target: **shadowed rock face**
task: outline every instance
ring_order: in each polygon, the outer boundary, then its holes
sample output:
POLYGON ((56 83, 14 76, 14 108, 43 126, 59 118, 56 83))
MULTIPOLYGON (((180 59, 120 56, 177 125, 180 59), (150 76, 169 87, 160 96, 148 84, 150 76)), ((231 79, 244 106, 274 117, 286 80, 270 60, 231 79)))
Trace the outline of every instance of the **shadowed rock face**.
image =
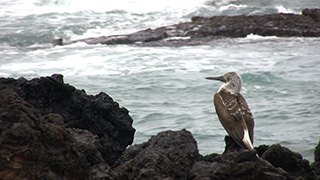
POLYGON ((63 125, 63 118, 57 114, 44 114, 25 101, 16 93, 10 89, 2 89, 0 92, 0 136, 0 179, 84 179, 88 178, 89 170, 88 163, 84 155, 73 147, 74 140, 63 125))
POLYGON ((143 30, 129 34, 108 36, 104 36, 95 38, 89 38, 71 41, 67 41, 63 43, 62 39, 58 39, 53 42, 54 45, 65 45, 78 42, 85 42, 88 44, 106 44, 110 45, 121 44, 134 44, 140 46, 174 46, 197 45, 207 44, 220 37, 245 37, 250 34, 254 34, 264 36, 269 36, 290 37, 294 36, 307 37, 320 37, 320 9, 304 9, 301 14, 285 14, 281 13, 277 14, 257 15, 252 15, 248 16, 244 15, 234 16, 214 16, 209 18, 194 16, 191 22, 186 22, 168 26, 161 27, 154 29, 149 29, 143 30))
POLYGON ((119 108, 118 103, 114 102, 111 97, 104 93, 99 94, 94 96, 88 95, 83 91, 78 90, 68 84, 64 84, 62 75, 56 75, 49 77, 38 78, 28 81, 22 78, 17 80, 13 79, 0 79, 0 88, 9 87, 18 93, 24 100, 40 110, 42 114, 57 113, 63 117, 65 127, 87 130, 98 137, 101 145, 99 150, 104 160, 111 165, 119 158, 128 145, 132 143, 135 130, 132 126, 133 121, 128 114, 128 110, 124 108, 119 108))

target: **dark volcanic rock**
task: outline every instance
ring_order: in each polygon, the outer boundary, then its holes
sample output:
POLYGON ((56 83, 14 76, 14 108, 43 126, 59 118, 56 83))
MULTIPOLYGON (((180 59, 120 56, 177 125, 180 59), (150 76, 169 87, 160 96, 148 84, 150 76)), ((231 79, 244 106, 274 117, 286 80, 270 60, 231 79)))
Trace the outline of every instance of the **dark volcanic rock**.
POLYGON ((286 148, 278 144, 269 147, 269 148, 264 154, 263 152, 262 158, 265 159, 270 162, 273 166, 282 168, 283 169, 287 172, 288 172, 290 176, 294 179, 306 179, 304 180, 311 179, 309 180, 315 179, 315 176, 307 160, 303 159, 301 155, 297 153, 293 152, 286 148))
POLYGON ((62 39, 58 39, 53 42, 54 45, 65 45, 78 42, 85 42, 89 44, 132 44, 140 46, 173 46, 196 45, 206 44, 219 37, 245 37, 250 34, 255 34, 263 36, 273 36, 288 37, 292 36, 309 37, 320 37, 320 9, 304 9, 301 14, 287 14, 281 13, 277 14, 257 15, 252 15, 248 16, 244 15, 232 16, 214 16, 209 18, 194 16, 191 22, 186 22, 154 29, 149 29, 143 30, 130 34, 121 35, 105 36, 94 38, 89 38, 71 41, 62 43, 62 39))
POLYGON ((304 16, 308 16, 315 20, 315 21, 319 23, 320 19, 320 9, 309 9, 307 8, 303 10, 302 13, 304 16))
POLYGON ((134 130, 131 126, 132 120, 125 109, 121 109, 108 95, 101 93, 95 96, 89 96, 69 85, 63 83, 61 74, 29 81, 22 78, 17 80, 8 78, 0 78, 0 179, 76 179, 108 180, 121 179, 159 179, 173 180, 177 179, 204 180, 244 179, 281 180, 285 179, 300 180, 319 179, 320 161, 320 144, 315 149, 315 161, 311 168, 307 160, 302 159, 301 155, 279 145, 266 146, 262 145, 252 150, 239 149, 230 138, 226 138, 226 152, 222 154, 212 154, 204 157, 199 154, 196 141, 188 130, 162 132, 152 138, 147 142, 138 145, 134 145, 125 150, 126 146, 132 142, 134 130))
POLYGON ((0 179, 87 179, 89 176, 89 167, 85 155, 80 152, 73 146, 74 140, 63 125, 63 118, 57 114, 43 114, 38 110, 18 96, 13 90, 8 88, 0 90, 0 179))
POLYGON ((211 179, 249 179, 253 180, 258 179, 280 180, 287 179, 316 179, 307 161, 302 159, 300 155, 280 146, 276 145, 270 147, 263 145, 256 148, 257 150, 264 158, 259 158, 256 154, 256 150, 246 150, 242 149, 235 151, 231 151, 225 154, 213 154, 203 157, 198 154, 196 143, 190 132, 184 130, 176 132, 168 131, 160 133, 156 136, 152 137, 148 142, 129 147, 124 153, 122 157, 114 166, 111 173, 113 178, 118 179, 192 179, 196 180, 211 179), (271 157, 275 157, 273 160, 271 157))
POLYGON ((194 179, 218 179, 220 180, 235 179, 239 179, 253 180, 258 179, 265 180, 263 179, 278 180, 289 179, 288 173, 281 169, 273 166, 267 161, 263 159, 257 157, 255 151, 246 150, 242 150, 238 151, 234 151, 227 154, 219 155, 215 154, 204 157, 202 161, 198 161, 193 165, 192 172, 198 177, 194 179))
POLYGON ((316 148, 315 147, 314 156, 315 161, 312 165, 312 168, 317 177, 318 180, 320 180, 320 140, 319 142, 316 148))
POLYGON ((124 108, 119 108, 119 105, 115 102, 107 94, 103 93, 94 96, 88 95, 83 91, 78 90, 68 84, 64 84, 62 75, 56 75, 49 77, 38 78, 28 81, 22 78, 17 80, 8 78, 9 79, 1 78, 0 81, 0 89, 7 87, 14 89, 23 99, 38 109, 44 114, 55 113, 60 114, 64 119, 64 123, 66 127, 83 129, 87 130, 93 134, 98 136, 101 146, 99 149, 105 161, 111 165, 119 158, 128 145, 132 143, 135 130, 132 126, 132 119, 128 114, 128 110, 124 108))
POLYGON ((255 147, 256 153, 257 153, 260 158, 263 154, 264 153, 269 149, 269 146, 265 145, 260 145, 259 147, 255 147))
POLYGON ((237 151, 231 151, 225 154, 213 154, 203 157, 198 154, 197 146, 195 141, 190 132, 184 130, 180 131, 168 131, 160 133, 152 138, 147 142, 129 147, 124 153, 121 159, 119 159, 110 172, 113 178, 118 179, 192 179, 196 180, 211 179, 249 179, 253 180, 258 179, 280 180, 287 179, 313 179, 315 178, 307 161, 302 159, 300 155, 292 152, 283 147, 273 146, 270 147, 263 145, 256 148, 266 159, 257 157, 255 150, 247 150, 241 149, 237 151), (277 165, 273 165, 273 158, 269 161, 270 157, 278 157, 277 165), (281 153, 281 157, 277 156, 281 153))
POLYGON ((85 155, 86 159, 90 165, 95 165, 104 162, 100 152, 101 145, 97 136, 93 135, 93 134, 86 130, 77 129, 73 128, 67 128, 67 129, 70 134, 74 139, 73 146, 80 152, 85 155))
POLYGON ((238 151, 242 148, 229 136, 225 136, 225 140, 224 138, 226 144, 225 147, 225 151, 222 153, 225 154, 235 151, 238 151))
POLYGON ((110 45, 117 44, 131 44, 141 42, 139 43, 144 43, 161 40, 167 37, 166 31, 163 30, 165 29, 160 28, 153 30, 149 28, 149 29, 144 30, 133 33, 132 34, 122 35, 104 36, 96 38, 90 38, 77 40, 64 43, 59 39, 53 41, 54 46, 55 45, 64 45, 79 42, 85 42, 88 44, 99 44, 97 43, 104 44, 112 44, 110 45), (62 42, 60 44, 56 43, 58 42, 62 42))
POLYGON ((116 179, 151 179, 155 180, 166 179, 192 179, 194 176, 190 169, 192 167, 199 155, 196 142, 191 133, 185 130, 180 131, 167 131, 159 133, 158 135, 153 137, 147 142, 129 147, 124 153, 121 159, 116 164, 114 170, 116 179))

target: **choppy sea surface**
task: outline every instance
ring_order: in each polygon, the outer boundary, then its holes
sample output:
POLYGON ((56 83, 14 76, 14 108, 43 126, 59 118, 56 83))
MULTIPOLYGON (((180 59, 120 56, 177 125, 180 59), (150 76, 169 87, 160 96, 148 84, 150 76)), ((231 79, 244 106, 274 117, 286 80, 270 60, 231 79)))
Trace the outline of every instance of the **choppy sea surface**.
POLYGON ((130 111, 136 130, 134 144, 141 143, 160 132, 166 130, 180 130, 184 128, 192 132, 197 142, 201 154, 222 153, 224 149, 224 137, 227 133, 220 124, 213 107, 213 95, 219 88, 222 83, 204 80, 206 76, 222 75, 229 71, 236 71, 242 76, 243 82, 242 93, 247 100, 255 119, 255 139, 254 146, 265 144, 269 145, 278 143, 302 154, 304 158, 313 161, 313 151, 320 138, 320 38, 285 37, 263 37, 252 34, 244 38, 222 38, 203 46, 167 47, 139 47, 132 45, 89 45, 80 43, 64 46, 51 47, 50 42, 55 38, 60 37, 69 40, 106 35, 129 33, 148 28, 152 28, 188 21, 194 15, 210 17, 214 15, 265 14, 282 12, 289 13, 300 13, 303 8, 320 8, 320 0, 263 1, 249 0, 202 0, 196 1, 174 0, 153 1, 145 0, 119 0, 115 1, 83 0, 1 0, 0 5, 0 77, 22 77, 29 79, 41 76, 49 76, 55 73, 63 74, 65 81, 79 89, 83 89, 89 94, 96 94, 101 91, 105 92, 130 111))

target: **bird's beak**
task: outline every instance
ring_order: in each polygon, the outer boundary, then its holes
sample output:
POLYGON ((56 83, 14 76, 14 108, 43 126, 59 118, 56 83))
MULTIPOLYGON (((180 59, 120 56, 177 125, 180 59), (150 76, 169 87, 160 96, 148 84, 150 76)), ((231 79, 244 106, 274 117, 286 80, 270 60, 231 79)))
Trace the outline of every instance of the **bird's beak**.
POLYGON ((220 76, 216 77, 207 77, 204 79, 213 80, 218 80, 223 82, 227 82, 226 81, 224 78, 224 76, 220 76))

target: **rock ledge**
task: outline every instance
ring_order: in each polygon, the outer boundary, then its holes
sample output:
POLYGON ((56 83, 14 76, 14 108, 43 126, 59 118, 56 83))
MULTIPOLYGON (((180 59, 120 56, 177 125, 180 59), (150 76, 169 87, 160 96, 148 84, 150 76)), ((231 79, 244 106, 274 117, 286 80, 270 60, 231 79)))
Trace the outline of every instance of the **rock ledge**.
POLYGON ((320 37, 320 9, 304 9, 301 14, 286 14, 282 13, 276 14, 257 15, 219 16, 214 16, 209 18, 196 16, 192 17, 192 21, 177 24, 169 26, 165 26, 154 29, 150 29, 143 30, 129 34, 108 36, 104 36, 93 38, 89 38, 63 42, 63 39, 57 39, 53 41, 53 45, 66 45, 79 42, 84 42, 88 44, 105 44, 109 45, 122 44, 133 44, 139 46, 175 46, 198 45, 202 45, 207 44, 218 38, 225 37, 245 37, 250 34, 254 34, 264 36, 295 37, 320 37))

